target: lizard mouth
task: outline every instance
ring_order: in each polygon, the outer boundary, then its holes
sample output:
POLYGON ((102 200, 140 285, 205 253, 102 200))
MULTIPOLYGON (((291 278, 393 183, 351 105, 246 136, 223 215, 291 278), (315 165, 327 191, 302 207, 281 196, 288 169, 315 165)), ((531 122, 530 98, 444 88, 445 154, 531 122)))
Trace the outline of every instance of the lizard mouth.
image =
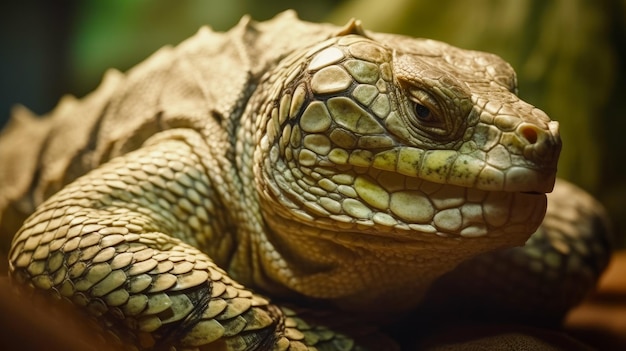
POLYGON ((551 191, 553 184, 549 177, 541 177, 538 171, 518 166, 512 171, 500 172, 500 178, 482 170, 491 168, 483 166, 473 173, 459 173, 449 166, 440 178, 411 163, 412 168, 400 152, 397 157, 374 163, 368 167, 353 165, 345 165, 341 167, 316 168, 324 177, 315 183, 309 178, 310 186, 304 181, 289 182, 281 172, 274 172, 276 186, 268 186, 267 191, 273 198, 268 203, 280 203, 284 206, 267 206, 267 211, 278 213, 282 218, 307 225, 313 223, 329 233, 352 232, 412 241, 425 237, 473 238, 490 236, 526 234, 532 232, 540 222, 545 212, 546 192, 551 191))
POLYGON ((372 168, 382 171, 394 172, 407 177, 439 184, 445 184, 488 191, 514 192, 530 194, 544 194, 552 191, 556 176, 556 167, 537 167, 528 164, 522 160, 514 160, 510 166, 499 168, 476 156, 462 153, 452 150, 431 150, 425 151, 407 146, 378 153, 373 158, 372 168))
MULTIPOLYGON (((460 186, 447 183, 436 183, 416 177, 403 176, 393 172, 371 170, 368 174, 357 175, 353 184, 357 198, 373 210, 368 218, 374 221, 373 229, 385 224, 409 231, 399 230, 397 234, 409 238, 415 237, 411 231, 436 234, 440 236, 463 237, 477 237, 502 231, 514 231, 519 227, 528 232, 528 226, 535 226, 541 218, 545 209, 545 193, 535 190, 512 191, 496 190, 486 190, 475 187, 460 186), (382 215, 378 211, 391 215, 395 222, 382 215)), ((355 210, 345 206, 348 211, 355 210)), ((364 218, 363 223, 368 220, 364 218)))

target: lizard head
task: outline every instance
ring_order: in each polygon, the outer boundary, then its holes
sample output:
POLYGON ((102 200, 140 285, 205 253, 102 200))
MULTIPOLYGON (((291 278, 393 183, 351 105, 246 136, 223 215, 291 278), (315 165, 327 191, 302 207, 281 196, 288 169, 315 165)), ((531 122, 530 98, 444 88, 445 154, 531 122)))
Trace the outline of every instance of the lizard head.
POLYGON ((554 185, 560 142, 557 122, 551 121, 545 113, 518 98, 515 73, 507 63, 495 55, 460 49, 440 42, 383 34, 356 33, 339 36, 285 59, 273 74, 272 97, 262 111, 265 117, 256 119, 258 147, 255 154, 255 169, 261 203, 271 226, 295 235, 309 231, 349 246, 376 247, 377 253, 385 250, 417 254, 426 248, 452 246, 466 258, 493 248, 523 244, 543 219, 546 207, 546 195, 554 185))

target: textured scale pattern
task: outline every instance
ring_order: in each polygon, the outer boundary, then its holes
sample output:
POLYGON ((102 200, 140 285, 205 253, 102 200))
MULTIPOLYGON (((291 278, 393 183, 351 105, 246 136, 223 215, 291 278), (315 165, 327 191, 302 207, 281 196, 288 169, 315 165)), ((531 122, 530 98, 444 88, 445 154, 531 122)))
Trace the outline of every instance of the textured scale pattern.
MULTIPOLYGON (((459 49, 440 42, 365 31, 357 20, 342 27, 300 21, 290 11, 261 24, 245 18, 227 34, 204 29, 175 48, 165 48, 126 74, 108 72, 100 89, 80 101, 66 97, 49 117, 35 121, 22 109, 0 139, 0 166, 24 158, 17 167, 0 167, 0 248, 8 253, 10 275, 28 294, 46 295, 70 303, 101 327, 97 333, 124 349, 211 350, 403 350, 425 336, 433 316, 464 315, 533 324, 554 324, 590 291, 606 265, 610 245, 603 210, 588 194, 564 181, 554 179, 561 145, 557 121, 518 98, 514 69, 495 55, 459 49), (391 330, 392 340, 381 329, 391 330)), ((518 350, 544 344, 515 331, 464 346, 516 345, 518 350)))
MULTIPOLYGON (((268 300, 253 294, 234 281, 208 257, 196 248, 171 237, 180 236, 197 245, 205 243, 188 234, 189 229, 211 234, 211 230, 206 223, 209 196, 206 175, 198 170, 188 147, 179 141, 159 145, 111 162, 102 168, 99 178, 84 177, 53 198, 54 208, 41 208, 15 239, 16 251, 21 254, 13 259, 16 268, 25 268, 34 286, 64 297, 85 308, 95 317, 106 315, 122 321, 131 330, 136 331, 142 347, 151 347, 162 339, 177 334, 170 326, 174 322, 181 330, 190 320, 194 323, 180 342, 186 346, 199 346, 223 338, 226 345, 247 344, 259 341, 245 339, 246 332, 275 328, 275 322, 267 310, 268 300), (148 181, 143 185, 152 187, 148 192, 158 195, 163 201, 133 195, 147 190, 131 186, 141 179, 148 181), (96 211, 80 211, 87 201, 96 211), (126 208, 109 209, 122 200, 126 208), (46 222, 46 234, 42 234, 38 224, 46 222), (159 230, 167 229, 172 236, 161 234, 159 230), (159 333, 152 337, 147 334, 158 329, 159 333), (176 222, 174 218, 185 218, 184 222, 176 222), (159 172, 159 163, 167 171, 159 172), (150 224, 159 221, 159 229, 150 224), (189 226, 183 229, 179 223, 184 223, 189 226), (183 195, 186 201, 176 200, 183 195), (132 203, 131 197, 140 203, 132 203)), ((29 278, 16 275, 17 280, 29 278)))
MULTIPOLYGON (((19 256, 11 258, 16 269, 25 268, 24 275, 15 274, 17 281, 30 281, 36 287, 85 308, 94 317, 105 316, 123 323, 132 333, 128 338, 142 348, 151 348, 167 342, 177 341, 186 348, 207 345, 238 350, 270 345, 280 312, 263 297, 254 294, 233 280, 206 255, 195 247, 174 238, 178 236, 201 247, 210 238, 211 228, 206 225, 207 210, 211 208, 208 180, 205 174, 197 169, 199 163, 188 146, 179 141, 169 141, 114 160, 101 168, 97 178, 83 177, 49 200, 56 205, 51 209, 41 208, 24 226, 14 241, 19 256), (137 197, 136 193, 145 192, 157 195, 161 200, 137 197), (188 232, 207 233, 199 241, 188 232), (125 208, 108 209, 122 201, 125 208), (47 223, 44 235, 38 223, 47 223), (99 211, 79 211, 86 206, 99 211), (159 232, 167 229, 169 236, 159 232), (156 220, 158 227, 151 226, 156 220), (132 186, 142 184, 143 188, 132 186)), ((353 342, 319 326, 310 326, 291 317, 294 313, 286 309, 282 327, 284 336, 276 340, 276 350, 307 350, 306 346, 330 341, 335 349, 352 349, 353 342)), ((110 328, 119 328, 111 322, 110 328)))

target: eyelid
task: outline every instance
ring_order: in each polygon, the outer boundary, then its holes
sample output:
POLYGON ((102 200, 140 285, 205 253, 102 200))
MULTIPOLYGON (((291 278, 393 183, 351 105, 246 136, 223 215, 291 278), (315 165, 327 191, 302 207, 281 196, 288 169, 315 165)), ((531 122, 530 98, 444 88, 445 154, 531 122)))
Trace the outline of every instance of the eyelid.
POLYGON ((432 94, 422 89, 415 87, 411 87, 408 91, 409 98, 413 103, 422 105, 430 110, 431 118, 427 120, 420 120, 417 127, 421 129, 435 134, 442 135, 447 134, 449 130, 449 126, 444 114, 443 114, 438 101, 432 94))
POLYGON ((436 99, 434 98, 428 93, 421 89, 410 89, 409 92, 413 101, 421 104, 431 109, 432 112, 437 113, 439 112, 438 104, 436 99))

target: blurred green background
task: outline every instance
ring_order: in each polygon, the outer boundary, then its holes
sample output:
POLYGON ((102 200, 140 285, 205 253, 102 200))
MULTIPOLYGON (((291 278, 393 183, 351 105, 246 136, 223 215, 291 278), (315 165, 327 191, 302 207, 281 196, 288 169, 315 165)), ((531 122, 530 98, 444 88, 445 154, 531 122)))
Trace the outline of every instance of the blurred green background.
POLYGON ((626 0, 525 0, 507 1, 485 0, 420 0, 319 0, 314 2, 233 0, 229 1, 203 0, 124 0, 27 2, 3 2, 0 9, 0 126, 8 119, 11 106, 20 102, 40 114, 49 111, 65 92, 81 97, 96 87, 106 69, 112 66, 123 71, 138 63, 162 45, 175 44, 192 35, 202 24, 210 24, 215 30, 226 30, 236 24, 242 15, 251 14, 255 19, 264 20, 287 8, 295 8, 304 20, 342 24, 352 17, 360 18, 367 29, 438 39, 460 47, 496 53, 511 63, 518 73, 521 97, 544 110, 561 124, 564 147, 559 168, 560 176, 575 182, 594 194, 608 207, 619 236, 618 241, 624 246, 626 239, 626 110, 624 87, 626 82, 626 0))

